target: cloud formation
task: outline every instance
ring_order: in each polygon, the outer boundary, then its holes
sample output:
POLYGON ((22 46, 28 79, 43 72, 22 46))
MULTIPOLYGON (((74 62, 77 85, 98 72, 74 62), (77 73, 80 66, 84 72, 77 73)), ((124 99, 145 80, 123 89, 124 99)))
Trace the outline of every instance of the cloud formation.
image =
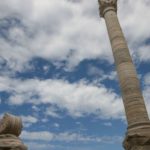
POLYGON ((104 86, 100 84, 97 87, 94 83, 94 85, 91 83, 87 83, 86 81, 82 81, 75 83, 69 83, 68 81, 62 80, 55 80, 49 79, 45 80, 33 79, 23 80, 15 79, 11 79, 6 77, 2 77, 1 79, 0 77, 0 84, 1 82, 0 89, 2 91, 6 91, 10 93, 10 96, 8 102, 9 104, 14 105, 32 104, 36 105, 45 104, 51 104, 51 107, 48 107, 45 113, 53 117, 60 117, 58 114, 57 109, 66 110, 69 114, 70 116, 77 117, 81 117, 85 115, 88 115, 93 114, 99 117, 100 118, 107 119, 111 118, 118 119, 123 119, 124 115, 123 106, 121 98, 114 92, 110 89, 108 89, 104 86))
MULTIPOLYGON (((36 148, 38 150, 45 150, 50 147, 52 149, 66 149, 66 146, 60 144, 62 143, 65 143, 65 145, 68 143, 69 143, 72 145, 71 143, 76 143, 76 142, 84 144, 88 143, 99 144, 115 144, 119 143, 120 144, 123 138, 122 136, 103 136, 99 137, 93 136, 84 135, 77 133, 71 133, 67 132, 59 133, 54 133, 47 131, 39 131, 33 132, 23 131, 21 138, 25 140, 30 149, 34 149, 36 148), (52 143, 54 142, 58 144, 57 145, 53 145, 52 143)), ((72 150, 76 149, 81 150, 85 149, 77 146, 78 147, 73 147, 68 145, 67 147, 72 150)))
MULTIPOLYGON (((113 63, 112 53, 105 25, 104 19, 100 19, 98 9, 98 4, 97 0, 17 0, 6 0, 4 1, 0 1, 0 71, 0 92, 6 92, 9 96, 7 102, 5 102, 11 106, 18 106, 17 109, 27 104, 31 104, 32 111, 37 115, 30 116, 31 114, 26 116, 20 113, 22 117, 25 127, 30 127, 42 121, 44 124, 49 123, 48 117, 60 119, 64 116, 60 111, 65 113, 70 117, 76 118, 88 116, 92 114, 101 119, 124 119, 124 113, 122 101, 119 95, 99 82, 107 79, 112 80, 116 80, 116 73, 114 72, 107 74, 99 68, 93 66, 89 66, 88 75, 91 77, 95 75, 101 78, 92 83, 83 80, 73 83, 68 82, 66 77, 65 79, 43 79, 43 80, 36 78, 23 80, 15 78, 16 72, 26 72, 30 69, 33 69, 30 63, 34 58, 41 58, 54 64, 57 65, 65 61, 65 65, 61 68, 65 70, 72 70, 84 60, 98 59, 107 61, 108 65, 113 63), (47 117, 40 120, 34 116, 44 115, 47 117), (46 105, 46 108, 41 110, 41 105, 46 105)), ((132 0, 120 0, 118 3, 118 14, 120 22, 128 42, 133 58, 141 62, 150 62, 149 44, 148 46, 150 34, 149 29, 150 19, 150 4, 149 0, 136 0, 136 2, 132 0)), ((29 146, 33 149, 47 149, 47 147, 56 148, 56 145, 38 143, 38 141, 50 142, 48 141, 70 142, 76 140, 80 142, 91 142, 95 141, 99 143, 109 141, 114 143, 114 140, 123 139, 119 136, 115 137, 93 137, 75 133, 63 132, 57 134, 47 131, 24 131, 22 134, 22 138, 28 141, 29 146)), ((144 94, 147 104, 147 108, 150 108, 150 104, 148 101, 150 98, 150 76, 148 73, 145 77, 144 94)), ((107 126, 107 128, 114 125, 110 121, 103 123, 103 126, 107 126)), ((44 66, 44 71, 48 72, 48 66, 44 66)), ((54 123, 55 128, 59 128, 59 124, 54 123)), ((61 146, 57 149, 63 149, 61 146)))
POLYGON ((38 121, 38 119, 34 117, 29 115, 30 116, 21 116, 21 118, 23 122, 24 127, 28 127, 32 125, 33 124, 37 123, 38 121))
POLYGON ((150 106, 150 100, 149 102, 150 98, 150 73, 149 73, 145 75, 144 80, 144 92, 143 92, 145 100, 146 100, 146 104, 147 110, 149 114, 150 117, 150 108, 149 110, 150 106))
POLYGON ((75 3, 71 1, 63 0, 62 1, 56 0, 51 1, 47 0, 41 2, 40 0, 23 1, 13 0, 15 1, 6 0, 0 4, 1 14, 0 18, 1 20, 1 26, 4 26, 8 28, 6 32, 4 28, 2 28, 2 32, 6 35, 0 38, 2 58, 7 62, 9 67, 18 70, 24 67, 24 63, 28 63, 28 61, 35 57, 41 57, 48 60, 52 61, 56 60, 59 61, 66 60, 68 63, 68 67, 72 67, 78 65, 82 60, 87 59, 96 58, 100 57, 104 59, 109 56, 108 47, 106 43, 105 45, 106 38, 104 22, 100 25, 100 20, 98 14, 98 10, 97 1, 89 0, 89 4, 84 0, 75 3), (30 2, 30 6, 28 5, 30 2))
POLYGON ((23 131, 21 136, 24 140, 33 141, 42 141, 49 142, 53 141, 57 142, 55 141, 64 142, 73 142, 77 141, 85 143, 87 142, 100 143, 112 143, 121 142, 122 138, 121 136, 113 136, 115 137, 109 136, 95 137, 89 136, 85 136, 78 133, 71 133, 67 132, 61 133, 54 133, 46 131, 33 132, 23 131))
MULTIPOLYGON (((6 0, 0 2, 0 27, 1 31, 0 42, 1 55, 0 60, 0 68, 5 70, 4 72, 9 74, 10 70, 19 71, 30 67, 29 62, 34 58, 39 57, 54 62, 67 61, 67 67, 72 68, 77 65, 82 61, 86 59, 93 59, 97 58, 106 60, 110 63, 113 61, 107 34, 104 20, 101 20, 99 17, 97 0, 87 0, 72 1, 62 0, 63 1, 55 0, 46 0, 41 2, 41 0, 26 0, 21 1, 17 0, 6 0)), ((32 79, 22 80, 12 79, 2 76, 1 77, 1 90, 12 93, 8 100, 9 104, 17 105, 21 105, 25 103, 31 103, 35 105, 42 103, 47 103, 58 106, 59 108, 67 110, 71 116, 81 116, 84 114, 96 114, 103 118, 122 118, 123 114, 123 107, 120 98, 112 90, 108 89, 102 85, 98 87, 91 84, 81 82, 74 84, 69 83, 63 80, 46 80, 32 79), (109 106, 111 106, 113 111, 110 111, 109 106)), ((149 47, 144 43, 149 37, 149 22, 145 23, 145 18, 150 18, 149 7, 150 3, 146 0, 143 1, 137 0, 136 3, 130 0, 121 0, 118 5, 118 12, 121 23, 129 44, 129 46, 134 54, 142 61, 149 61, 149 53, 148 51, 149 47)), ((54 117, 59 116, 54 108, 45 112, 46 114, 54 117)), ((92 75, 93 73, 102 74, 98 69, 92 68, 88 71, 92 75)), ((111 77, 115 78, 115 74, 110 74, 111 77)))
MULTIPOLYGON (((50 61, 67 61, 67 67, 71 68, 79 64, 82 60, 87 59, 93 59, 98 58, 107 60, 108 62, 112 62, 112 56, 110 46, 108 39, 104 21, 99 18, 98 7, 97 0, 89 0, 73 1, 61 0, 63 1, 55 0, 46 0, 41 2, 40 0, 25 0, 21 1, 17 0, 6 0, 0 2, 0 24, 1 32, 2 36, 0 38, 1 60, 6 61, 8 67, 14 70, 20 70, 28 66, 27 64, 32 58, 39 57, 46 59, 50 61)), ((148 31, 149 29, 149 23, 146 18, 150 18, 149 2, 146 0, 143 1, 137 0, 135 4, 133 0, 123 0, 119 1, 118 8, 118 14, 130 47, 134 51, 135 55, 139 57, 143 61, 149 61, 150 57, 148 51, 148 46, 145 45, 144 42, 150 36, 148 31)))

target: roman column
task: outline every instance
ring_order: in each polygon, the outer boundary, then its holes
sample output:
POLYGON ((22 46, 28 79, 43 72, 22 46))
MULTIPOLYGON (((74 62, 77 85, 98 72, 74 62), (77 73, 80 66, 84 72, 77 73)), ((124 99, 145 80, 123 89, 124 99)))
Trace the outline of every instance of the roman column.
POLYGON ((147 111, 145 105, 142 93, 140 88, 140 84, 137 75, 136 70, 132 61, 126 41, 117 17, 117 0, 97 0, 99 1, 100 11, 100 16, 104 18, 106 23, 107 28, 110 41, 114 58, 120 85, 125 111, 128 124, 128 127, 125 140, 123 145, 126 150, 150 150, 150 123, 147 111))

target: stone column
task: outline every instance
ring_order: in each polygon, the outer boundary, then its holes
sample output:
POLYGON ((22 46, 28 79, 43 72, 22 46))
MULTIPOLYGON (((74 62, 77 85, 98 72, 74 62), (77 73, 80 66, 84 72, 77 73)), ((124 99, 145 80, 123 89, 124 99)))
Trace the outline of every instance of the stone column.
POLYGON ((128 124, 128 128, 126 136, 124 143, 124 146, 126 150, 150 150, 150 123, 147 111, 145 105, 142 93, 140 88, 140 84, 137 75, 135 68, 133 64, 125 38, 118 20, 117 13, 117 0, 97 0, 99 1, 100 11, 100 16, 104 18, 106 23, 107 28, 110 41, 114 58, 115 62, 121 90, 124 105, 128 124))
POLYGON ((0 121, 0 150, 27 150, 27 147, 24 145, 19 137, 20 133, 21 135, 22 126, 22 122, 20 118, 13 115, 7 114, 5 114, 3 118, 0 121))

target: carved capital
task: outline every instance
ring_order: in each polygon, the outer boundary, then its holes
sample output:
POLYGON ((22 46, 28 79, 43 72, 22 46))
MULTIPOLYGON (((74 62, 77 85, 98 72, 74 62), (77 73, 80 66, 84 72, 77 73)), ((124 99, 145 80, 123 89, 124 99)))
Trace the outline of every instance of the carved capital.
POLYGON ((104 17, 105 12, 107 12, 109 10, 115 10, 113 11, 117 12, 117 0, 98 0, 99 4, 100 14, 101 17, 104 17))

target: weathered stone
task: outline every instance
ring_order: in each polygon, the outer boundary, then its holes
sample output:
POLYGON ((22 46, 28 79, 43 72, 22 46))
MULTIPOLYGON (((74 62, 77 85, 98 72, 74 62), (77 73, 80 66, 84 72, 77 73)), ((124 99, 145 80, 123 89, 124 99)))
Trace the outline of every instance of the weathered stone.
POLYGON ((123 143, 124 148, 127 150, 150 150, 150 134, 146 135, 148 134, 144 135, 146 134, 141 135, 143 134, 137 134, 139 133, 131 135, 129 134, 128 136, 128 133, 123 143))
POLYGON ((100 5, 99 4, 100 8, 100 14, 103 18, 105 13, 108 9, 109 6, 109 9, 112 9, 116 11, 117 11, 117 0, 100 0, 98 1, 100 5))
POLYGON ((10 150, 14 149, 17 150, 15 149, 20 150, 27 150, 27 148, 22 142, 19 138, 14 135, 10 134, 3 134, 5 135, 0 135, 0 150, 2 149, 6 149, 10 150))
POLYGON ((100 16, 104 18, 105 20, 108 32, 111 45, 114 58, 119 79, 125 110, 128 124, 128 128, 126 137, 124 143, 124 148, 127 150, 150 150, 150 123, 147 111, 145 105, 143 96, 140 88, 140 84, 137 75, 136 70, 133 64, 125 38, 118 20, 117 14, 117 0, 97 0, 99 1, 100 9, 100 16))
POLYGON ((11 115, 7 113, 5 114, 4 115, 1 121, 0 122, 0 134, 12 134, 18 136, 21 134, 22 126, 23 128, 21 118, 17 117, 13 115, 11 115))
POLYGON ((19 136, 21 133, 22 127, 22 123, 21 118, 17 117, 13 115, 7 114, 6 113, 2 119, 1 118, 0 125, 0 150, 27 150, 27 148, 22 142, 19 137, 19 136))

